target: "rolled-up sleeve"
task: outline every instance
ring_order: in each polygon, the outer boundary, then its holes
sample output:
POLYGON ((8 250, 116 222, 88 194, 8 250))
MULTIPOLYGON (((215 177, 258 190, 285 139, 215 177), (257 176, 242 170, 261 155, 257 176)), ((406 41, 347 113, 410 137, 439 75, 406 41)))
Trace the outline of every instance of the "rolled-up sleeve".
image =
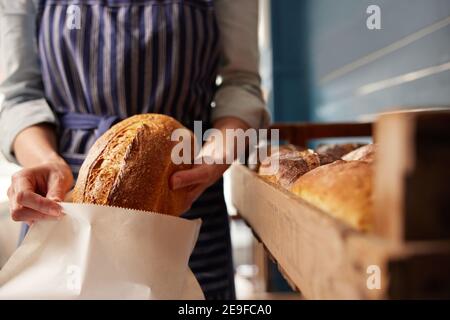
POLYGON ((41 123, 57 124, 55 116, 45 99, 44 94, 35 38, 36 12, 36 2, 29 0, 0 0, 0 133, 1 151, 8 160, 15 161, 12 148, 14 140, 18 133, 28 127, 41 123))
POLYGON ((233 116, 239 118, 255 129, 265 127, 270 123, 269 113, 261 92, 261 80, 259 74, 258 22, 258 0, 250 0, 236 1, 230 0, 216 0, 216 13, 221 39, 222 50, 221 63, 219 71, 222 81, 215 95, 215 106, 212 111, 212 121, 227 116, 233 116))

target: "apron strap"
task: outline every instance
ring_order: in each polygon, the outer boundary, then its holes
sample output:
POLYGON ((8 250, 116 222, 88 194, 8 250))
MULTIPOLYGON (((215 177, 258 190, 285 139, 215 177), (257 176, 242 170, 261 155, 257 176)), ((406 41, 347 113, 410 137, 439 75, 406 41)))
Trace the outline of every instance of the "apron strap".
POLYGON ((98 138, 109 129, 109 128, 121 119, 117 116, 112 115, 102 116, 92 114, 88 114, 71 112, 66 112, 68 113, 57 114, 62 127, 70 129, 88 130, 92 129, 96 130, 95 136, 98 138))

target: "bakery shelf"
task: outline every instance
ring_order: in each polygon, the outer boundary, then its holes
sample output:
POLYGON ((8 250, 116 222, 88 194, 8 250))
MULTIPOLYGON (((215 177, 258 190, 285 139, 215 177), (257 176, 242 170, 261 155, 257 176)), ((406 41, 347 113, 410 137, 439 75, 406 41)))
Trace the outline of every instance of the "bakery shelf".
MULTIPOLYGON (((292 287, 309 299, 371 299, 402 298, 450 298, 450 248, 449 225, 443 222, 449 217, 448 207, 435 205, 421 211, 428 223, 411 223, 411 212, 417 216, 417 210, 412 210, 411 205, 417 204, 422 206, 431 200, 442 204, 448 202, 448 188, 444 193, 440 188, 447 173, 441 173, 442 179, 433 174, 433 168, 428 167, 424 176, 423 160, 415 151, 431 137, 434 152, 442 156, 434 163, 438 169, 442 163, 450 163, 450 155, 446 150, 450 150, 450 112, 419 112, 383 115, 376 123, 375 138, 380 148, 379 158, 375 167, 376 182, 384 181, 392 184, 384 190, 397 189, 390 195, 379 186, 374 187, 374 213, 377 217, 373 233, 363 233, 355 230, 275 184, 267 181, 243 165, 234 165, 231 169, 232 201, 239 215, 249 226, 256 237, 264 246, 292 287), (415 186, 422 181, 433 190, 436 185, 438 192, 424 192, 426 199, 416 192, 415 186), (379 271, 380 287, 376 287, 373 276, 379 271), (436 134, 440 137, 436 143, 436 134)), ((323 125, 318 129, 312 124, 277 125, 280 130, 280 136, 292 143, 301 144, 317 137, 335 137, 334 132, 338 128, 338 137, 371 135, 371 126, 367 124, 323 125), (288 132, 282 132, 287 126, 288 132)))
POLYGON ((365 289, 367 274, 363 269, 365 264, 376 265, 381 265, 385 247, 376 239, 371 239, 351 229, 327 214, 315 208, 296 196, 266 181, 242 165, 236 165, 231 168, 232 182, 232 199, 240 215, 252 229, 256 237, 260 240, 277 263, 283 274, 294 288, 299 289, 305 297, 314 299, 349 298, 359 299, 378 296, 381 292, 369 292, 365 289), (370 249, 371 254, 360 255, 358 251, 361 247, 370 249))

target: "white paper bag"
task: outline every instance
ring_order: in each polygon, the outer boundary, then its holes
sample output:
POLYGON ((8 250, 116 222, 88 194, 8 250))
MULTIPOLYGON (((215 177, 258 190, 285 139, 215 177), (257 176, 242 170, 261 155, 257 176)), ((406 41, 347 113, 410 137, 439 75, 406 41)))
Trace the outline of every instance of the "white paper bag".
POLYGON ((0 271, 0 299, 204 299, 199 285, 188 266, 188 261, 197 239, 201 223, 200 219, 194 221, 175 217, 147 212, 111 207, 83 204, 61 203, 65 215, 58 221, 39 221, 32 226, 22 244, 0 271))

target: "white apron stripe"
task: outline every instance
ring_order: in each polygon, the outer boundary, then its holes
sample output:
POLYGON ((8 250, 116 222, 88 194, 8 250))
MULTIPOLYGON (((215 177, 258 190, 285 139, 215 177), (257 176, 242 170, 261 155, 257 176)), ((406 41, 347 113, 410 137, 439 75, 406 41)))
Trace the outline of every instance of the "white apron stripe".
POLYGON ((165 87, 166 67, 166 22, 165 18, 164 7, 160 6, 157 6, 158 18, 158 65, 159 71, 157 81, 156 97, 154 109, 156 113, 164 113, 162 102, 165 87))
POLYGON ((103 25, 104 30, 99 30, 104 32, 102 32, 102 37, 104 42, 103 55, 103 78, 103 92, 105 99, 105 103, 109 114, 114 114, 116 111, 114 105, 112 94, 112 84, 111 67, 112 63, 116 64, 116 61, 111 61, 111 55, 112 45, 110 36, 112 32, 112 21, 111 14, 109 10, 103 9, 103 25))
POLYGON ((131 10, 131 23, 132 27, 131 38, 131 100, 131 113, 134 114, 138 113, 137 99, 139 94, 138 90, 138 86, 139 74, 138 76, 140 60, 139 59, 139 43, 140 39, 139 26, 139 6, 133 6, 131 10))
POLYGON ((127 25, 125 18, 128 8, 129 7, 120 7, 118 11, 117 23, 116 28, 117 35, 116 52, 116 74, 117 88, 116 88, 118 96, 120 115, 121 118, 125 118, 127 114, 126 106, 127 106, 125 86, 126 86, 124 74, 125 74, 124 66, 124 62, 126 58, 125 51, 125 28, 127 25))
POLYGON ((184 66, 179 67, 184 68, 183 75, 182 84, 182 88, 179 96, 177 105, 175 109, 176 111, 176 119, 183 119, 184 110, 186 109, 188 101, 187 102, 188 90, 190 85, 190 71, 194 64, 193 57, 193 50, 192 37, 193 39, 192 30, 192 23, 191 10, 184 7, 179 10, 183 10, 185 24, 183 30, 183 35, 185 39, 185 52, 179 52, 185 57, 185 61, 184 66))
POLYGON ((165 103, 167 103, 165 107, 168 111, 164 113, 172 113, 172 110, 175 110, 173 105, 176 93, 179 74, 179 56, 180 46, 179 48, 180 40, 180 30, 179 21, 180 17, 179 6, 178 4, 174 4, 171 6, 167 5, 166 10, 170 9, 172 14, 169 14, 166 18, 167 21, 170 21, 172 35, 172 39, 171 43, 172 49, 170 54, 171 58, 170 72, 171 76, 169 88, 165 88, 168 90, 168 98, 165 103))
MULTIPOLYGON (((55 78, 56 82, 56 85, 64 100, 65 106, 73 109, 73 103, 71 97, 67 95, 68 89, 67 81, 65 75, 64 68, 62 67, 61 58, 59 54, 55 52, 53 48, 61 45, 60 41, 55 41, 58 37, 59 21, 61 13, 61 9, 55 9, 52 20, 50 20, 50 16, 44 17, 49 21, 46 21, 46 25, 48 28, 46 30, 48 37, 53 31, 53 38, 47 38, 45 44, 47 49, 47 53, 50 59, 47 59, 47 63, 54 72, 50 71, 55 78)), ((45 91, 50 91, 51 87, 50 89, 45 91)))
POLYGON ((92 9, 91 34, 91 40, 89 57, 90 61, 89 68, 89 74, 92 96, 92 105, 93 109, 96 114, 102 114, 98 88, 98 55, 102 53, 99 50, 99 42, 100 14, 100 10, 99 6, 93 6, 92 9))
POLYGON ((144 82, 143 86, 144 92, 140 94, 144 94, 143 103, 143 112, 150 113, 150 98, 152 85, 152 81, 157 81, 156 79, 152 79, 152 66, 153 50, 154 44, 153 42, 154 38, 152 35, 153 31, 153 27, 152 18, 153 10, 155 10, 155 6, 147 6, 144 10, 145 38, 144 40, 147 45, 145 49, 145 70, 142 72, 145 72, 144 82))

